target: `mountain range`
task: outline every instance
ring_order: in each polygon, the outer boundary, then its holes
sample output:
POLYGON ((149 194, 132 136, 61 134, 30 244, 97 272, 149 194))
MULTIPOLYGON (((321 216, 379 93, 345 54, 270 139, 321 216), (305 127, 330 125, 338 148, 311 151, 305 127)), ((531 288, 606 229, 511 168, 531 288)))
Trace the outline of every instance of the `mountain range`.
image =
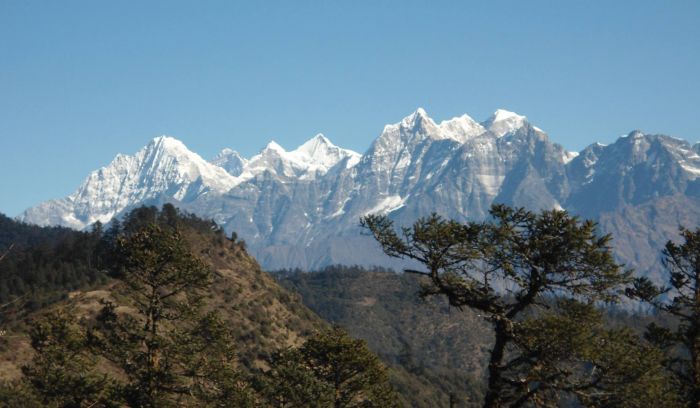
POLYGON ((558 208, 598 221, 603 232, 614 234, 613 246, 620 261, 654 278, 661 272, 660 250, 668 239, 676 239, 679 225, 695 228, 700 221, 700 145, 665 135, 655 135, 634 131, 607 146, 596 142, 577 153, 567 151, 521 115, 500 109, 482 123, 466 115, 437 123, 420 108, 398 123, 387 125, 363 155, 337 146, 320 133, 290 152, 272 141, 254 157, 246 158, 228 148, 207 161, 173 137, 159 136, 133 155, 117 155, 110 164, 92 172, 73 194, 61 199, 44 202, 21 213, 19 220, 40 225, 60 225, 82 230, 97 221, 104 223, 137 206, 170 203, 203 217, 212 218, 229 232, 235 231, 266 269, 296 268, 315 269, 332 264, 395 266, 360 228, 359 217, 372 213, 386 213, 399 225, 406 225, 431 212, 462 221, 486 219, 490 205, 497 202, 536 210, 558 208))

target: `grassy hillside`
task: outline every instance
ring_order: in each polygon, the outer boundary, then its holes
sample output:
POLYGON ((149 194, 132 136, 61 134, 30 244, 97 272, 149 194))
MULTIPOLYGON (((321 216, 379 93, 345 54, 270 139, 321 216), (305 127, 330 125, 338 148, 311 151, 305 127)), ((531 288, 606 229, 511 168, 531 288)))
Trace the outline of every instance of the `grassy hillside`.
MULTIPOLYGON (((12 380, 22 376, 21 367, 29 362, 33 354, 27 332, 33 321, 57 308, 70 310, 80 319, 89 324, 94 320, 104 301, 116 303, 119 313, 130 313, 133 307, 125 293, 124 282, 109 275, 110 257, 108 248, 119 232, 128 232, 153 222, 175 222, 193 252, 213 270, 214 281, 205 297, 205 309, 218 311, 233 334, 241 367, 250 372, 266 369, 270 356, 277 351, 300 345, 317 330, 329 327, 328 323, 303 303, 300 294, 282 286, 269 274, 262 270, 254 258, 247 253, 244 242, 227 236, 212 222, 175 212, 170 214, 153 208, 142 208, 134 211, 123 221, 102 232, 99 226, 93 233, 29 226, 4 218, 5 248, 9 248, 9 243, 19 242, 0 264, 0 268, 11 280, 24 283, 14 287, 9 299, 20 299, 11 305, 13 319, 5 319, 2 329, 6 331, 0 338, 0 380, 12 380), (25 263, 26 268, 16 268, 27 259, 38 260, 43 278, 36 279, 36 268, 30 263, 25 263), (53 283, 62 270, 72 271, 71 278, 53 283), (26 301, 41 293, 41 302, 26 301)), ((464 383, 473 379, 456 375, 457 371, 437 369, 443 362, 435 360, 433 369, 423 369, 424 359, 414 357, 425 353, 413 353, 412 348, 430 348, 434 346, 429 339, 430 330, 427 326, 421 343, 402 343, 404 335, 388 329, 381 334, 391 349, 380 356, 391 368, 392 381, 400 394, 400 401, 406 406, 448 406, 450 390, 456 395, 463 393, 464 383)), ((403 293, 406 300, 413 297, 414 282, 405 279, 402 287, 395 287, 395 294, 403 293)), ((388 308, 381 311, 381 317, 367 316, 373 320, 386 319, 391 313, 400 316, 400 310, 388 308)), ((377 303, 368 289, 369 295, 359 301, 371 305, 377 303)), ((401 317, 407 326, 414 317, 406 315, 401 317)), ((438 347, 449 347, 449 341, 460 341, 453 337, 438 347)), ((367 289, 355 284, 356 295, 367 289)), ((383 346, 371 344, 372 350, 384 350, 383 346)), ((480 371, 475 361, 468 370, 480 371)), ((338 296, 340 301, 344 294, 329 292, 329 296, 338 296)), ((330 319, 342 325, 344 319, 330 319)), ((337 310, 330 302, 328 311, 337 310)))
MULTIPOLYGON (((31 358, 31 350, 26 332, 29 325, 34 318, 56 307, 67 307, 75 310, 79 317, 89 320, 95 316, 104 300, 112 301, 125 310, 131 307, 122 295, 123 287, 119 280, 108 278, 105 270, 93 264, 104 264, 105 260, 94 261, 94 252, 100 243, 91 238, 89 247, 83 243, 84 256, 76 257, 64 250, 78 248, 77 239, 88 240, 92 235, 63 229, 56 235, 54 230, 28 226, 5 220, 4 235, 11 229, 16 232, 4 242, 13 241, 23 243, 14 247, 0 265, 0 269, 8 282, 19 282, 7 296, 18 300, 7 306, 2 314, 4 335, 0 339, 0 379, 11 379, 21 375, 20 367, 31 358), (28 259, 40 259, 42 279, 36 279, 36 268, 17 268, 28 259), (84 265, 86 273, 72 273, 73 280, 53 281, 64 270, 81 272, 84 265), (27 231, 37 238, 26 238, 27 231), (41 231, 48 231, 42 239, 41 231), (39 253, 40 257, 26 255, 39 253), (93 265, 87 266, 91 258, 93 265), (42 302, 30 301, 36 298, 42 302)), ((264 366, 265 359, 276 350, 300 345, 313 331, 328 325, 302 304, 299 298, 280 286, 270 275, 262 271, 257 263, 245 250, 245 244, 228 238, 212 223, 183 215, 179 220, 183 234, 195 254, 209 265, 214 273, 214 282, 206 297, 206 309, 217 310, 229 324, 239 349, 239 359, 245 366, 252 368, 264 366)), ((124 224, 124 229, 133 228, 159 215, 153 207, 136 213, 124 224)))

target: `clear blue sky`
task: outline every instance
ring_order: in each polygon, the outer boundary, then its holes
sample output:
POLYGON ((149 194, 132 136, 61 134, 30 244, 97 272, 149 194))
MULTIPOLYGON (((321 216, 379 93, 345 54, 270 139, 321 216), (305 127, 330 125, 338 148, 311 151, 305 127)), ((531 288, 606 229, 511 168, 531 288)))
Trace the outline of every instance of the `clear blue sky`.
POLYGON ((607 142, 633 129, 664 133, 694 141, 700 140, 700 1, 387 1, 93 1, 38 1, 0 0, 0 211, 12 215, 42 200, 61 197, 73 191, 90 171, 110 162, 116 153, 133 153, 158 134, 173 135, 207 158, 226 146, 251 156, 273 138, 289 150, 320 131, 337 144, 363 152, 387 122, 395 122, 422 105, 436 121, 465 113, 481 121, 498 107, 520 112, 570 150, 578 150, 595 141, 607 142))

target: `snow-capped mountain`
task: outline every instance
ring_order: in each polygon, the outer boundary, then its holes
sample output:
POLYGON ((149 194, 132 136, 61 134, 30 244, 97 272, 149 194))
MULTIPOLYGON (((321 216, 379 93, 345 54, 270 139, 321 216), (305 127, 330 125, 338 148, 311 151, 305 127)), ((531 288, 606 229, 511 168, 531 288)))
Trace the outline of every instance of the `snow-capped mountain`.
POLYGON ((700 145, 661 135, 648 135, 635 131, 609 145, 594 144, 578 153, 567 151, 521 115, 501 109, 481 123, 465 115, 437 123, 420 108, 397 123, 387 125, 363 155, 333 145, 324 135, 317 135, 290 152, 272 141, 255 156, 245 159, 231 149, 225 149, 208 163, 177 140, 166 137, 157 138, 133 156, 118 155, 110 165, 92 173, 75 193, 66 198, 43 203, 24 212, 20 217, 27 222, 83 228, 98 220, 104 222, 137 205, 171 202, 186 210, 213 219, 246 240, 250 249, 267 268, 314 268, 333 263, 358 264, 386 264, 387 260, 375 243, 360 230, 357 220, 368 213, 386 213, 400 225, 410 225, 416 218, 434 212, 462 221, 487 217, 490 204, 497 202, 537 209, 560 208, 599 220, 605 231, 614 233, 617 253, 622 261, 646 271, 658 270, 658 251, 666 240, 675 238, 678 224, 694 226, 700 218, 700 145))
POLYGON ((36 207, 31 208, 21 215, 21 219, 41 225, 59 225, 81 229, 97 221, 108 222, 124 210, 142 202, 165 196, 181 202, 191 201, 210 193, 220 194, 229 190, 236 184, 236 179, 222 168, 210 163, 191 151, 180 141, 171 137, 163 136, 154 139, 146 146, 131 156, 118 154, 110 164, 98 170, 92 172, 76 191, 68 197, 43 203, 36 207))
POLYGON ((341 161, 347 159, 346 167, 352 167, 358 162, 361 155, 350 150, 340 148, 334 145, 323 134, 318 134, 294 150, 289 152, 272 140, 259 154, 254 156, 243 165, 240 174, 233 174, 239 177, 239 182, 247 181, 267 171, 286 179, 314 179, 318 176, 323 175, 331 168, 341 161))
POLYGON ((486 132, 486 129, 469 116, 467 114, 443 121, 438 126, 444 136, 445 135, 449 138, 461 143, 465 142, 469 139, 482 134, 486 132))
POLYGON ((239 176, 242 172, 248 161, 248 160, 244 158, 237 152, 229 148, 225 148, 209 162, 215 165, 222 168, 231 175, 235 176, 239 176))
POLYGON ((481 125, 486 128, 497 137, 500 137, 513 132, 523 127, 527 122, 527 117, 501 109, 499 109, 487 120, 481 125))
POLYGON ((598 219, 603 230, 614 235, 613 244, 620 259, 629 265, 641 269, 660 270, 660 249, 666 241, 679 239, 677 228, 681 225, 691 228, 700 227, 700 157, 697 153, 698 144, 692 146, 686 141, 667 136, 643 134, 639 131, 634 131, 609 145, 594 144, 583 150, 580 155, 572 160, 567 168, 570 192, 563 204, 571 212, 598 219))

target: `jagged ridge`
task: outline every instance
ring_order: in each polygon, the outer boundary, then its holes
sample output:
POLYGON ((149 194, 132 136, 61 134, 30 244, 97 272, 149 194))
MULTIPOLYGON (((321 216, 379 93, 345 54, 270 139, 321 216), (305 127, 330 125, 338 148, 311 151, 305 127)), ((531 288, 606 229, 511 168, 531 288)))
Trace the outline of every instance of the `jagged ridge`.
MULTIPOLYGON (((157 138, 133 156, 118 155, 110 165, 92 173, 76 192, 67 198, 46 202, 23 213, 21 218, 27 222, 83 228, 98 220, 104 222, 131 207, 144 203, 172 202, 202 216, 209 217, 243 237, 264 266, 272 268, 292 267, 313 268, 333 263, 374 264, 387 262, 374 243, 359 232, 358 217, 373 212, 387 213, 401 225, 434 211, 459 220, 486 218, 490 204, 496 202, 533 208, 563 208, 600 220, 608 231, 615 231, 621 240, 653 255, 681 221, 696 222, 700 217, 700 146, 666 136, 634 132, 608 146, 592 144, 577 155, 550 141, 542 130, 530 124, 525 116, 500 109, 480 124, 466 115, 437 123, 421 108, 399 122, 386 126, 363 155, 333 145, 324 135, 317 135, 291 152, 272 141, 258 154, 248 159, 227 148, 208 163, 177 140, 166 137, 157 138), (675 225, 655 226, 655 232, 643 230, 638 211, 660 211, 674 206, 669 202, 682 202, 683 214, 676 217, 675 225)), ((655 269, 658 257, 641 257, 620 249, 621 260, 646 270, 655 269)))

